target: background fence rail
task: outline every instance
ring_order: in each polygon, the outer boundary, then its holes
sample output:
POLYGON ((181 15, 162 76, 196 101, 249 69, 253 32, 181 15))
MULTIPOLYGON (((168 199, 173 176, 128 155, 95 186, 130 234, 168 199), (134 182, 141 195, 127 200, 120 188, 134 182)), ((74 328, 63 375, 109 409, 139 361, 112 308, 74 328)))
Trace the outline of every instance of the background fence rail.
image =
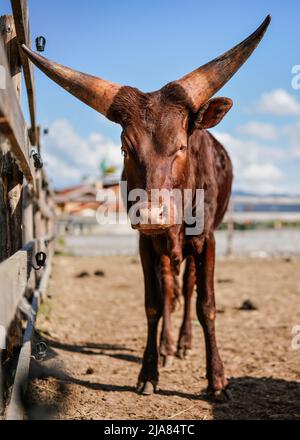
POLYGON ((36 123, 35 91, 33 66, 19 50, 20 44, 25 43, 30 46, 29 20, 27 0, 11 0, 12 14, 0 17, 0 31, 1 35, 0 52, 0 65, 5 75, 2 79, 0 91, 0 331, 0 353, 1 357, 0 376, 0 403, 3 416, 5 403, 7 404, 6 418, 19 419, 24 417, 21 401, 21 394, 26 383, 31 353, 31 340, 35 318, 39 302, 45 292, 50 271, 54 242, 54 209, 53 194, 44 169, 35 169, 31 154, 33 146, 41 155, 41 148, 39 136, 40 131, 36 123), (10 398, 4 399, 4 391, 9 394, 3 385, 2 364, 14 354, 19 353, 19 359, 10 398), (30 128, 26 125, 20 102, 21 98, 21 80, 22 70, 24 75, 30 115, 30 128), (46 265, 36 272, 36 253, 43 251, 47 256, 46 265), (25 301, 29 302, 32 313, 27 316, 20 304, 25 301))

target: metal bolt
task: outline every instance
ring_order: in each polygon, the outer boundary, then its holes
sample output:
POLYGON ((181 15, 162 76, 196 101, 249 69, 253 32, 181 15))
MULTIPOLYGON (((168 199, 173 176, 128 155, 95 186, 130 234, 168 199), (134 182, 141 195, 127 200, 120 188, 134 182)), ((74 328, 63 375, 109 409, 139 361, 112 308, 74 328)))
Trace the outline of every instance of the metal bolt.
POLYGON ((40 36, 38 37, 37 37, 35 41, 36 45, 36 48, 38 52, 43 52, 45 49, 46 41, 45 37, 41 36, 40 36))
POLYGON ((43 167, 43 162, 41 157, 37 149, 36 148, 32 148, 31 152, 30 157, 33 157, 34 163, 35 168, 38 169, 42 169, 43 167))
POLYGON ((32 266, 34 269, 38 271, 39 270, 42 268, 44 268, 46 263, 47 257, 47 255, 43 252, 38 252, 35 256, 36 263, 37 267, 36 268, 33 264, 32 266))

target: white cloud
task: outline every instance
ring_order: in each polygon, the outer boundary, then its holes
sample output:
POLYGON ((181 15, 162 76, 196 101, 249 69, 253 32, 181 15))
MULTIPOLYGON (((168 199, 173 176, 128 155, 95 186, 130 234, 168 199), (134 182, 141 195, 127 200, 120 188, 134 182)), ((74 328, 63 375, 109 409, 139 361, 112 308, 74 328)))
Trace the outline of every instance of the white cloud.
POLYGON ((258 109, 260 113, 281 116, 295 116, 300 115, 300 102, 292 95, 287 92, 283 89, 276 89, 272 91, 263 94, 260 99, 258 105, 258 109))
POLYGON ((246 139, 238 137, 226 132, 221 132, 215 131, 214 134, 218 140, 222 143, 229 152, 230 156, 235 164, 237 166, 241 165, 245 165, 253 163, 262 163, 281 160, 284 156, 282 149, 271 147, 273 146, 267 146, 260 142, 255 139, 246 139))
POLYGON ((282 136, 284 136, 287 140, 289 144, 289 150, 288 154, 290 155, 292 159, 300 159, 300 121, 299 119, 296 123, 287 125, 282 128, 282 136))
POLYGON ((244 139, 236 137, 229 133, 223 132, 214 132, 215 137, 222 143, 229 153, 234 166, 234 188, 240 190, 256 193, 264 194, 273 193, 281 193, 286 191, 286 185, 283 189, 285 182, 285 176, 279 165, 281 163, 283 156, 282 150, 266 146, 254 140, 244 139))
MULTIPOLYGON (((250 192, 267 193, 300 192, 293 181, 289 180, 288 170, 290 164, 300 159, 300 121, 278 128, 269 124, 263 124, 259 122, 252 122, 239 127, 238 131, 242 136, 236 136, 227 132, 214 131, 215 135, 228 151, 234 165, 234 188, 250 192), (270 144, 264 145, 263 140, 275 140, 275 133, 277 137, 276 143, 280 142, 281 147, 270 144)), ((98 133, 92 133, 85 138, 79 135, 71 124, 65 120, 57 120, 50 126, 49 134, 45 139, 44 157, 48 174, 53 180, 56 187, 78 184, 84 175, 94 177, 99 175, 99 164, 105 157, 109 163, 121 170, 122 164, 122 157, 120 151, 120 146, 98 133)))
POLYGON ((255 181, 259 180, 260 181, 272 182, 281 180, 283 178, 283 174, 278 167, 271 163, 257 164, 259 163, 253 163, 244 169, 243 176, 245 180, 251 181, 255 181))
POLYGON ((59 186, 70 185, 78 183, 84 175, 95 177, 99 174, 99 168, 100 162, 105 158, 109 164, 121 169, 122 159, 120 151, 120 146, 98 133, 92 133, 86 138, 81 137, 67 120, 56 120, 49 128, 49 134, 45 139, 45 148, 44 155, 45 161, 49 175, 53 180, 55 186, 59 186))
POLYGON ((256 139, 261 140, 276 141, 276 145, 280 146, 280 148, 272 149, 267 151, 272 151, 273 159, 300 159, 300 119, 295 122, 281 126, 277 126, 270 124, 253 121, 237 127, 237 133, 244 136, 251 136, 253 142, 256 139))
POLYGON ((253 121, 243 125, 238 126, 236 131, 240 134, 248 136, 255 137, 262 140, 276 140, 279 134, 278 132, 278 128, 271 124, 253 121))

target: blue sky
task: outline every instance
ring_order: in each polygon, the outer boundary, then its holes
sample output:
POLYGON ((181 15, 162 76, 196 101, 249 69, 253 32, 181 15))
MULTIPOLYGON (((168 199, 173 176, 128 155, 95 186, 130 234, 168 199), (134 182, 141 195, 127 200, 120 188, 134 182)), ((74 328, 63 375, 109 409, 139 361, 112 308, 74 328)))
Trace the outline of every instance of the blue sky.
MULTIPOLYGON (((294 90, 291 85, 292 77, 291 70, 294 65, 300 64, 298 29, 300 12, 300 3, 295 0, 283 2, 279 0, 225 1, 163 0, 139 1, 133 0, 87 1, 29 0, 32 41, 40 34, 47 38, 45 56, 68 66, 123 84, 135 86, 144 91, 156 90, 169 81, 176 79, 227 50, 250 34, 270 12, 272 16, 272 22, 262 43, 244 66, 217 95, 232 97, 234 107, 214 132, 230 151, 235 169, 235 189, 252 190, 256 192, 284 192, 299 193, 300 129, 300 90, 294 90)), ((38 119, 41 125, 50 129, 49 136, 44 138, 45 154, 50 174, 57 187, 76 183, 83 174, 96 174, 100 160, 106 156, 109 162, 120 165, 120 128, 81 103, 54 84, 40 72, 35 70, 36 79, 38 119)), ((9 0, 4 0, 3 13, 10 13, 9 0)))

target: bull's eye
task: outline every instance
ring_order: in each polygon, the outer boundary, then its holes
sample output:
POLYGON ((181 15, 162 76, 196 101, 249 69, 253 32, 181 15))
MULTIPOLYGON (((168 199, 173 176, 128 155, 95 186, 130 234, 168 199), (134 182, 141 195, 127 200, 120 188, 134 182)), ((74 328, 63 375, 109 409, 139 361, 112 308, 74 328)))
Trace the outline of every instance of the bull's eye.
POLYGON ((128 155, 127 151, 125 150, 127 149, 122 148, 121 151, 124 158, 126 158, 128 155))
POLYGON ((184 145, 182 145, 179 150, 180 151, 186 151, 187 147, 184 145))

